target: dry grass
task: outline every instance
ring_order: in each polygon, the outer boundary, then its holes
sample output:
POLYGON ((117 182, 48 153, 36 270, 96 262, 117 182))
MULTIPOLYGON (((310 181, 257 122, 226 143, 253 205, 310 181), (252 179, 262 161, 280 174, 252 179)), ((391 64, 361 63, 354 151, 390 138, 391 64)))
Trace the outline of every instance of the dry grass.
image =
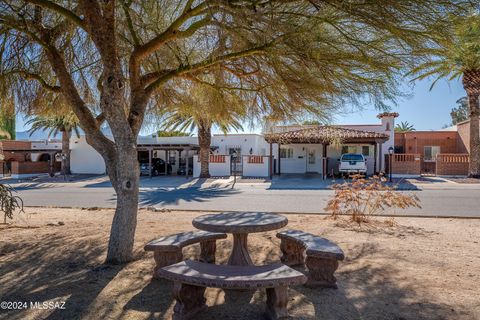
MULTIPOLYGON (((431 219, 397 218, 395 223, 358 225, 349 221, 327 219, 316 215, 289 215, 289 226, 322 235, 337 243, 344 249, 347 259, 341 264, 337 274, 339 289, 310 289, 299 286, 290 290, 289 311, 294 319, 480 319, 480 220, 431 219)), ((135 249, 138 260, 124 266, 106 266, 102 264, 105 256, 112 210, 93 211, 70 209, 49 209, 27 208, 28 218, 17 220, 15 228, 0 227, 0 279, 2 300, 17 301, 66 301, 66 310, 44 310, 0 311, 1 319, 169 319, 173 308, 170 283, 166 281, 151 281, 153 257, 141 249, 146 242, 158 236, 192 229, 191 220, 201 213, 183 212, 162 212, 140 211, 135 249)), ((225 292, 215 289, 207 289, 208 304, 213 307, 196 319, 261 319, 264 296, 262 292, 225 292)), ((249 244, 252 257, 257 264, 279 260, 279 242, 274 232, 251 235, 249 244)), ((219 242, 217 260, 225 263, 231 246, 231 238, 219 242)), ((198 253, 198 246, 186 248, 186 255, 190 257, 198 253)))

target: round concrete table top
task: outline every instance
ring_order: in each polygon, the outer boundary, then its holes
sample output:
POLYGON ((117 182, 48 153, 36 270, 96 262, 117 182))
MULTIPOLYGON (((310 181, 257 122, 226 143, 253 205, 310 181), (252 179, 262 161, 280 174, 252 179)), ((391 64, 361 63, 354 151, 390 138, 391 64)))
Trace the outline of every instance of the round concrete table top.
POLYGON ((272 213, 256 212, 223 212, 225 213, 203 215, 196 218, 192 221, 193 226, 199 229, 212 232, 239 233, 250 233, 261 232, 279 229, 287 225, 289 220, 284 216, 272 213))

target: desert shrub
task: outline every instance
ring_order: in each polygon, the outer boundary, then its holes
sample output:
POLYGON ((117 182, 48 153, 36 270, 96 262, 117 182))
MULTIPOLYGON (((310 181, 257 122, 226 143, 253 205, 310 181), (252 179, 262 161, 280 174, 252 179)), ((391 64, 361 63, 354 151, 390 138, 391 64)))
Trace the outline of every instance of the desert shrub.
POLYGON ((23 202, 20 197, 13 194, 15 191, 11 186, 4 184, 0 184, 0 211, 4 213, 4 223, 6 223, 8 217, 9 219, 13 219, 13 215, 18 208, 18 212, 23 212, 23 202))
POLYGON ((371 216, 384 212, 388 208, 395 208, 404 209, 410 207, 414 207, 421 208, 419 199, 415 194, 396 191, 395 187, 390 186, 385 183, 386 179, 379 176, 374 176, 367 179, 361 176, 353 176, 353 180, 331 186, 335 191, 333 198, 329 200, 325 209, 327 212, 331 212, 333 218, 337 218, 340 215, 349 215, 353 221, 359 224, 363 222, 368 222, 371 216))

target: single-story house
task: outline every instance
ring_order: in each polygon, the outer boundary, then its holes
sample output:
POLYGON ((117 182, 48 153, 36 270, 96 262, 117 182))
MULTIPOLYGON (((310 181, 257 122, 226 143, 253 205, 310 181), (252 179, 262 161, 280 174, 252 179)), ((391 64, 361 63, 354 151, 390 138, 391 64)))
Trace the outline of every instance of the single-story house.
POLYGON ((46 173, 53 174, 60 171, 61 167, 61 160, 57 155, 61 153, 61 142, 57 141, 32 141, 10 140, 0 140, 0 177, 9 176, 13 178, 24 178, 46 173))
MULTIPOLYGON (((394 147, 394 129, 397 113, 384 113, 377 115, 380 121, 376 124, 354 125, 336 125, 332 126, 308 125, 269 126, 266 133, 260 134, 216 134, 212 136, 211 148, 212 152, 211 164, 213 171, 212 175, 229 175, 234 170, 241 175, 266 176, 274 174, 294 173, 298 174, 307 173, 314 173, 324 176, 335 173, 338 167, 338 159, 342 153, 349 152, 362 153, 367 159, 368 174, 383 171, 385 167, 384 156, 390 147, 394 147), (236 155, 235 161, 231 161, 231 155, 236 155)), ((194 176, 199 173, 198 152, 198 138, 193 136, 159 137, 154 135, 138 138, 139 160, 144 161, 154 158, 161 158, 171 165, 173 174, 175 174, 179 166, 187 164, 193 168, 194 176)), ((71 169, 73 173, 79 173, 100 174, 105 173, 105 165, 100 155, 90 146, 86 143, 85 136, 71 138, 71 169)))

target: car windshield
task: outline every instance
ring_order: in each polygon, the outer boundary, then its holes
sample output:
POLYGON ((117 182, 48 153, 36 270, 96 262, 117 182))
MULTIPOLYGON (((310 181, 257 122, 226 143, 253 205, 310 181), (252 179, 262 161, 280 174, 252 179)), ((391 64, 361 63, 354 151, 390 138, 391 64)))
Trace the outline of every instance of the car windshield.
POLYGON ((363 161, 363 156, 359 154, 344 154, 342 157, 342 161, 363 161))

